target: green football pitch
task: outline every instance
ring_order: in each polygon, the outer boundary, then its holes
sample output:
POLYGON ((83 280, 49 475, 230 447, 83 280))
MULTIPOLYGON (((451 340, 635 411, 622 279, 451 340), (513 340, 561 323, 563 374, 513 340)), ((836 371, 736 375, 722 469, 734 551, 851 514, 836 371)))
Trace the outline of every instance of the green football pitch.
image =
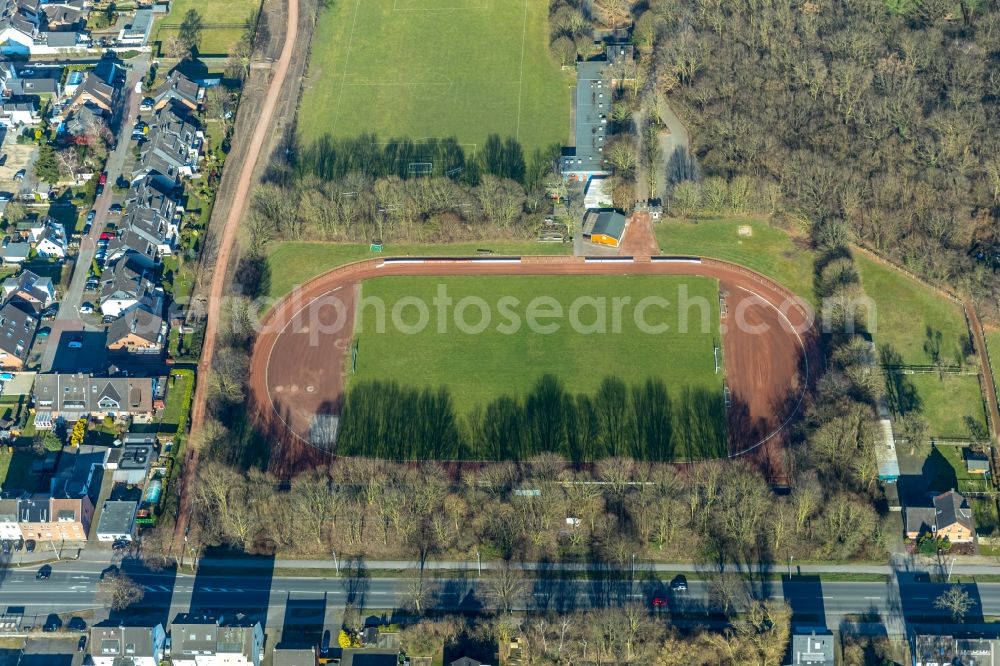
POLYGON ((528 155, 536 148, 565 144, 569 133, 569 95, 572 76, 562 71, 548 52, 548 0, 338 0, 321 12, 312 44, 310 66, 301 102, 299 130, 305 145, 327 134, 344 138, 371 131, 384 140, 456 137, 471 157, 491 133, 518 138, 528 155))
POLYGON ((715 348, 719 343, 718 282, 712 279, 684 276, 566 276, 552 277, 488 277, 389 277, 365 281, 355 325, 358 354, 350 384, 367 380, 390 380, 406 386, 431 387, 448 386, 458 412, 463 413, 503 395, 524 396, 544 374, 556 375, 570 392, 594 394, 604 378, 613 376, 633 385, 650 378, 661 378, 674 396, 686 387, 722 392, 723 370, 715 368, 715 348), (561 310, 563 317, 535 318, 535 330, 527 323, 534 298, 538 313, 561 310), (439 308, 434 300, 443 288, 452 305, 439 308), (668 301, 651 300, 640 314, 640 302, 651 297, 668 301), (615 315, 615 299, 628 299, 615 315), (421 328, 421 307, 426 308, 426 324, 421 328), (518 318, 520 325, 512 325, 512 316, 518 318), (466 330, 455 323, 459 316, 466 330))

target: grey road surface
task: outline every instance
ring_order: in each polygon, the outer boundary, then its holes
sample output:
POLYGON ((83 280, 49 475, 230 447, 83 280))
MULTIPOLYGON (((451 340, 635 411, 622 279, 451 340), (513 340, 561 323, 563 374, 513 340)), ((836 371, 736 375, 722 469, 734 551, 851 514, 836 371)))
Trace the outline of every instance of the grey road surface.
MULTIPOLYGON (((327 615, 338 614, 349 601, 367 610, 405 608, 415 578, 355 576, 309 577, 272 576, 267 568, 213 570, 205 567, 195 575, 140 570, 137 563, 125 562, 122 568, 144 587, 146 597, 129 615, 146 614, 165 622, 182 612, 203 610, 247 613, 266 621, 269 626, 281 625, 289 600, 323 600, 327 615)), ((822 582, 816 577, 804 576, 752 585, 754 596, 786 600, 791 605, 796 622, 836 628, 847 614, 899 615, 910 620, 947 619, 947 612, 934 607, 933 602, 949 585, 901 578, 898 584, 883 582, 822 582)), ((539 609, 565 611, 639 603, 654 613, 686 612, 697 616, 716 607, 717 596, 704 581, 690 580, 687 591, 673 591, 663 582, 638 575, 631 582, 626 575, 616 580, 580 579, 576 580, 528 579, 513 604, 516 610, 539 609)), ((35 580, 36 567, 6 571, 0 586, 0 606, 24 606, 27 614, 42 617, 50 613, 70 613, 101 607, 96 588, 106 564, 80 561, 55 564, 49 580, 35 580)), ((435 607, 448 611, 472 611, 495 606, 489 579, 481 579, 471 573, 449 573, 433 583, 435 607)), ((1000 615, 1000 583, 964 584, 975 603, 971 617, 1000 615)), ((741 586, 734 598, 736 607, 746 603, 748 591, 741 586)))
POLYGON ((89 234, 81 240, 73 275, 69 286, 61 301, 59 310, 51 327, 50 342, 46 347, 41 363, 42 371, 51 371, 57 353, 67 342, 62 333, 88 330, 85 322, 80 319, 79 307, 83 301, 84 290, 90 267, 96 252, 96 245, 108 219, 108 211, 113 199, 113 184, 122 173, 123 166, 131 147, 129 139, 142 97, 141 93, 135 93, 135 86, 147 73, 149 65, 149 54, 143 54, 129 62, 132 68, 127 73, 124 107, 117 134, 117 145, 107 159, 107 187, 94 203, 95 219, 89 234))

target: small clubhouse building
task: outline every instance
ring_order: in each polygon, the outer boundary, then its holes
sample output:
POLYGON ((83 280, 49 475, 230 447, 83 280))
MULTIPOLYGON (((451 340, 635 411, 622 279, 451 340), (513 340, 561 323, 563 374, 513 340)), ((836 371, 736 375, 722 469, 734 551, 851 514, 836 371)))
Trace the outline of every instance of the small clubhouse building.
POLYGON ((613 210, 588 210, 584 219, 583 232, 583 238, 593 243, 616 248, 620 246, 628 225, 628 219, 620 212, 613 210))

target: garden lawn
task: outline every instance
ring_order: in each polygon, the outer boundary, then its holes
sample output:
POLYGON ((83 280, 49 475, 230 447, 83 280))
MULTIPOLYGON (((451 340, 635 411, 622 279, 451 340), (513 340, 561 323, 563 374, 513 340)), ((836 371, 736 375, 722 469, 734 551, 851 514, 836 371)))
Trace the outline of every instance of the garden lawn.
POLYGON ((344 138, 372 132, 384 141, 394 138, 456 137, 470 158, 491 133, 519 139, 527 156, 536 149, 565 144, 569 133, 571 73, 564 73, 549 52, 548 0, 337 0, 319 13, 299 115, 301 137, 305 146, 327 134, 344 138))
POLYGON ((865 293, 875 302, 876 310, 868 323, 877 346, 889 345, 900 357, 904 364, 925 365, 934 364, 929 348, 938 347, 942 362, 947 365, 957 365, 962 361, 964 343, 969 337, 963 312, 960 306, 931 288, 895 269, 880 263, 859 252, 854 255, 865 293))
POLYGON ((936 373, 905 375, 902 379, 911 383, 919 400, 918 408, 930 425, 929 435, 940 438, 967 438, 971 435, 965 417, 970 417, 985 430, 986 426, 986 414, 978 377, 970 375, 945 375, 943 379, 936 373))
MULTIPOLYGON (((685 276, 562 276, 556 277, 493 276, 487 277, 388 277, 365 281, 361 290, 365 301, 379 298, 385 307, 387 325, 382 333, 377 330, 377 307, 363 304, 356 320, 358 348, 356 371, 350 381, 394 380, 403 385, 434 388, 447 385, 460 415, 501 395, 525 395, 544 373, 556 375, 570 392, 594 394, 605 377, 615 376, 631 386, 652 377, 662 379, 675 398, 684 386, 722 392, 723 376, 715 373, 713 349, 719 338, 718 282, 705 278, 685 276), (567 314, 573 301, 581 297, 606 298, 606 332, 585 333, 571 325, 571 317, 543 320, 560 326, 556 333, 533 332, 526 323, 529 303, 539 295, 554 298, 567 314), (646 322, 669 325, 668 332, 657 334, 642 332, 636 324, 634 305, 647 296, 661 296, 675 304, 680 286, 686 285, 690 295, 707 299, 707 321, 691 321, 688 333, 678 332, 676 309, 653 307, 646 311, 646 322), (444 333, 438 333, 439 311, 432 301, 442 284, 456 304, 466 297, 480 297, 487 303, 492 321, 479 333, 461 332, 455 324, 455 306, 448 311, 444 333), (402 298, 417 297, 431 309, 429 324, 423 331, 408 335, 392 324, 393 305, 402 298), (511 306, 522 323, 512 333, 496 330, 509 320, 497 304, 500 297, 514 297, 520 302, 511 306), (630 295, 632 305, 623 309, 618 333, 613 330, 612 298, 630 295)), ((596 321, 595 306, 581 307, 577 321, 586 324, 596 321)), ((465 321, 476 324, 482 316, 479 307, 466 308, 465 321)), ((399 312, 405 325, 416 321, 416 308, 408 307, 399 312)))
POLYGON ((227 56, 245 32, 245 23, 249 16, 260 7, 260 0, 171 0, 169 14, 158 20, 155 29, 155 40, 163 43, 172 36, 178 35, 179 27, 188 11, 194 8, 201 16, 203 25, 197 51, 201 54, 227 56))
POLYGON ((964 457, 966 447, 962 446, 940 445, 933 449, 930 457, 932 470, 936 473, 929 489, 935 492, 945 492, 952 489, 965 493, 984 492, 989 490, 989 482, 980 474, 972 474, 967 471, 967 464, 964 457))
POLYGON ((422 244, 385 244, 381 254, 373 253, 367 244, 299 242, 286 242, 274 245, 267 256, 270 275, 269 296, 276 299, 285 296, 295 287, 329 270, 345 264, 371 258, 399 256, 475 256, 480 249, 487 249, 498 255, 569 255, 572 251, 572 243, 544 243, 532 241, 484 241, 462 243, 422 244))
POLYGON ((755 270, 780 283, 805 300, 814 302, 813 264, 814 256, 805 240, 800 240, 762 221, 746 219, 714 218, 695 221, 681 221, 669 219, 656 225, 655 230, 661 253, 671 255, 695 255, 731 261, 755 270), (752 227, 752 236, 740 237, 737 230, 744 225, 752 227))

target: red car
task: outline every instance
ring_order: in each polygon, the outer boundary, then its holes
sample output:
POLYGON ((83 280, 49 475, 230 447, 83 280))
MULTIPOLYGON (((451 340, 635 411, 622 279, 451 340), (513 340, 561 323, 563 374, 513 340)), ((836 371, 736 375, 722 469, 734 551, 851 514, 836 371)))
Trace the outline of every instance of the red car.
POLYGON ((667 600, 663 598, 659 597, 654 597, 652 600, 652 605, 657 608, 667 608, 669 604, 667 600))
POLYGON ((107 181, 107 173, 103 171, 100 175, 98 183, 102 186, 105 186, 107 181))
POLYGON ((100 240, 104 240, 109 241, 114 239, 115 237, 113 233, 107 232, 103 232, 100 236, 100 240))

